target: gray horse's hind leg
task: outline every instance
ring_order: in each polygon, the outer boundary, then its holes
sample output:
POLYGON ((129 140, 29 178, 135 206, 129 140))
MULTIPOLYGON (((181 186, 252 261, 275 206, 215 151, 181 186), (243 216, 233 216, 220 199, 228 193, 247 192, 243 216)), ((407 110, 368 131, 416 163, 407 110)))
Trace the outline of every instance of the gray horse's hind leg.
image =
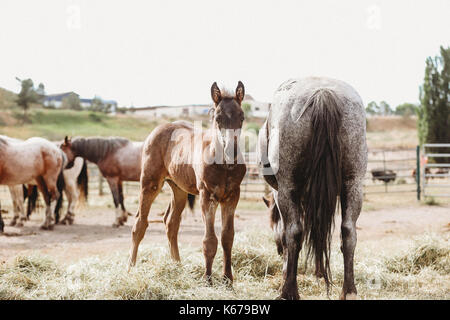
POLYGON ((283 247, 283 256, 284 260, 283 267, 283 283, 280 298, 290 300, 297 300, 299 297, 297 282, 297 270, 299 254, 301 247, 302 229, 300 221, 299 206, 297 202, 300 198, 300 196, 294 196, 294 192, 292 188, 280 186, 277 195, 277 204, 282 218, 283 232, 281 239, 283 247))
POLYGON ((362 183, 360 179, 345 182, 344 185, 342 199, 341 198, 342 212, 341 235, 342 240, 341 249, 344 259, 344 280, 342 292, 340 298, 347 300, 356 298, 357 291, 354 281, 354 253, 357 241, 356 222, 360 214, 363 200, 362 183))

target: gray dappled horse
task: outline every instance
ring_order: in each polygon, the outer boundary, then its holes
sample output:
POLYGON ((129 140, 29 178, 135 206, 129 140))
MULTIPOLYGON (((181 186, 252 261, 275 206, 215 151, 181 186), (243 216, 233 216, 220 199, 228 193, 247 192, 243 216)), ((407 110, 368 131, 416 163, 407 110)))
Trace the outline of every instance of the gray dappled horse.
POLYGON ((302 79, 294 79, 284 82, 277 90, 268 116, 259 134, 258 155, 264 178, 272 186, 274 202, 271 206, 272 226, 278 248, 284 259, 283 270, 283 282, 280 299, 299 299, 296 276, 299 253, 303 244, 307 247, 307 251, 314 259, 316 276, 323 277, 328 289, 331 282, 330 265, 329 267, 331 234, 338 197, 340 200, 342 213, 341 236, 341 248, 344 258, 344 280, 341 298, 346 299, 356 298, 356 288, 354 283, 353 262, 356 243, 356 222, 361 210, 363 198, 362 184, 367 165, 366 126, 365 113, 361 98, 353 88, 344 82, 328 78, 313 77, 302 79))

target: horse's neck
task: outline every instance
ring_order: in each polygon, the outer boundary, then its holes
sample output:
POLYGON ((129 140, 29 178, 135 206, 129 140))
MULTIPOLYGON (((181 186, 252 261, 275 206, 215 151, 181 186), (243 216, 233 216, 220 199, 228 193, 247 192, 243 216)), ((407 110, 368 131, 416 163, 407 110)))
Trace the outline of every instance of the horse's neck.
POLYGON ((215 160, 220 160, 223 165, 228 167, 232 167, 236 165, 236 164, 243 161, 242 154, 239 148, 238 149, 238 153, 235 160, 237 163, 231 163, 227 164, 225 158, 225 146, 221 143, 220 143, 217 132, 213 126, 209 131, 208 134, 211 140, 209 147, 210 149, 210 156, 214 158, 219 157, 217 158, 220 158, 215 160))
POLYGON ((86 151, 88 150, 87 146, 90 142, 89 140, 85 140, 83 147, 82 148, 79 144, 78 146, 74 145, 75 147, 73 151, 75 151, 75 157, 81 157, 88 160, 89 161, 98 164, 96 163, 100 160, 99 159, 95 159, 86 151))

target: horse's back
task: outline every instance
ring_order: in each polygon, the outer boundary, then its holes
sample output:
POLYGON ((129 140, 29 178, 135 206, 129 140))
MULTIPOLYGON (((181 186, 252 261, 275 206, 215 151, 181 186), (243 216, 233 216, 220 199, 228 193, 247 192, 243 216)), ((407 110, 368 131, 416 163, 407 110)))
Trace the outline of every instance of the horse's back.
POLYGON ((62 155, 58 148, 48 140, 41 138, 35 137, 25 140, 25 141, 2 136, 0 140, 3 141, 0 154, 0 183, 9 185, 26 183, 33 180, 39 176, 46 174, 48 172, 59 171, 62 164, 62 155))

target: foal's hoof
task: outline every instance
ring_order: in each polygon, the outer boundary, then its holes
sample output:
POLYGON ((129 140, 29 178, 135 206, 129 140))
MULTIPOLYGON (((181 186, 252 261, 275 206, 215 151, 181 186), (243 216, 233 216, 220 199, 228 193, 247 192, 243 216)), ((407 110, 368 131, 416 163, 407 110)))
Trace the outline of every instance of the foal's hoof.
POLYGON ((9 226, 15 226, 16 224, 16 219, 13 219, 9 224, 9 226))
POLYGON ((112 226, 114 228, 119 228, 120 224, 116 223, 113 223, 112 226))
POLYGON ((212 286, 213 284, 212 277, 210 275, 206 275, 206 273, 203 277, 203 278, 207 285, 212 286))
POLYGON ((233 279, 225 275, 223 275, 222 279, 222 283, 224 284, 227 289, 233 290, 233 279))
POLYGON ((278 299, 276 300, 299 300, 300 298, 300 297, 297 290, 291 290, 283 292, 282 292, 280 296, 276 298, 278 299))
POLYGON ((23 221, 19 221, 18 223, 17 221, 16 227, 23 227, 24 225, 23 221))
POLYGON ((358 300, 358 297, 356 293, 350 293, 344 294, 344 292, 342 292, 340 296, 340 300, 358 300))

